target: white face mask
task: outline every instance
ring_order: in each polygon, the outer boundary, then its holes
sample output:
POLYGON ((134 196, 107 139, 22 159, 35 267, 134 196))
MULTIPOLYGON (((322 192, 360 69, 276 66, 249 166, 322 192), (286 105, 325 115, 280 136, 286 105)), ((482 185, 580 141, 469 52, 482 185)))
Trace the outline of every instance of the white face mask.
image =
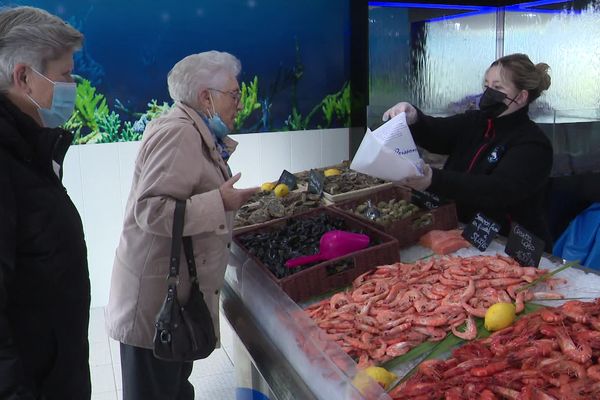
POLYGON ((35 72, 53 84, 53 90, 52 103, 50 108, 42 108, 31 96, 27 95, 32 102, 38 107, 38 113, 44 127, 55 128, 63 124, 69 119, 73 112, 75 104, 76 94, 76 83, 56 82, 51 80, 33 68, 30 68, 35 72))

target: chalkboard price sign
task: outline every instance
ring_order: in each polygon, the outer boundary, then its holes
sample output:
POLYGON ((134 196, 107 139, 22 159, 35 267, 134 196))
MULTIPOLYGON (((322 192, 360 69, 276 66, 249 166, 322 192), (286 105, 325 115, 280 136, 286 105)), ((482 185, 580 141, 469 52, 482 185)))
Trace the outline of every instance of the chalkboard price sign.
POLYGON ((322 195, 324 187, 325 175, 320 171, 312 169, 309 174, 308 188, 309 193, 317 194, 318 195, 322 195))
POLYGON ((418 191, 414 189, 411 189, 412 197, 411 202, 421 208, 425 208, 431 210, 440 207, 442 204, 442 200, 437 196, 431 193, 418 191))
POLYGON ((481 251, 485 251, 499 232, 500 228, 498 224, 481 213, 478 212, 471 222, 467 225, 463 231, 462 236, 475 247, 481 251))
POLYGON ((296 181, 297 183, 297 178, 293 174, 286 170, 283 170, 283 171, 278 181, 278 184, 282 183, 287 185, 290 191, 295 189, 297 188, 296 181))
POLYGON ((536 267, 538 266, 545 247, 545 242, 541 239, 537 237, 518 224, 514 223, 511 227, 511 231, 509 235, 505 251, 508 255, 512 257, 524 266, 531 266, 536 267))

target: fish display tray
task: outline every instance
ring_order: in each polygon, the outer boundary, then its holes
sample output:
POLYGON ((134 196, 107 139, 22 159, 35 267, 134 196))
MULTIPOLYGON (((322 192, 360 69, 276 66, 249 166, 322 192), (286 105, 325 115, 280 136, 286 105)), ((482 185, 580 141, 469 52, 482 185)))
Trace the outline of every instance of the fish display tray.
POLYGON ((324 191, 323 195, 322 200, 325 205, 335 204, 349 200, 360 198, 374 192, 376 192, 393 186, 393 182, 387 182, 381 184, 361 189, 338 194, 333 195, 324 191))
MULTIPOLYGON (((353 199, 384 188, 390 187, 394 184, 391 182, 386 182, 359 189, 337 194, 332 194, 326 191, 323 192, 323 195, 321 200, 324 205, 329 205, 346 200, 353 199)), ((328 169, 349 169, 350 161, 344 161, 341 163, 316 169, 322 172, 328 169)), ((304 171, 294 174, 298 176, 308 176, 310 171, 304 171)), ((352 170, 352 172, 358 172, 352 170)))
MULTIPOLYGON (((304 210, 300 212, 295 212, 291 214, 280 217, 273 217, 266 221, 258 223, 251 224, 240 226, 236 226, 234 221, 233 233, 237 234, 246 232, 260 226, 266 223, 280 220, 305 212, 304 210)), ((307 185, 298 185, 298 188, 292 191, 291 193, 301 193, 307 191, 307 185)), ((252 204, 252 205, 260 203, 257 200, 256 202, 243 204, 244 206, 252 204)), ((322 198, 319 201, 319 205, 323 204, 322 198)), ((316 206, 310 210, 318 208, 318 206, 316 206)))
POLYGON ((253 229, 234 233, 234 241, 239 248, 255 261, 259 268, 263 269, 266 273, 292 300, 299 302, 348 285, 358 276, 379 265, 391 264, 400 261, 398 241, 391 236, 342 212, 331 207, 322 207, 302 213, 274 221, 267 222, 253 229), (349 229, 362 231, 378 243, 370 247, 343 256, 322 262, 283 278, 277 278, 265 264, 257 257, 249 252, 247 248, 241 242, 240 237, 247 234, 266 232, 283 228, 290 219, 314 217, 323 213, 333 218, 341 219, 349 229))
POLYGON ((406 218, 398 220, 386 225, 373 221, 361 215, 357 215, 353 211, 357 206, 369 200, 375 205, 382 201, 388 201, 392 199, 411 201, 412 196, 410 191, 404 188, 397 186, 393 186, 347 201, 336 203, 333 207, 360 221, 371 225, 382 231, 386 232, 398 240, 400 248, 408 247, 418 242, 419 238, 424 234, 432 230, 447 230, 454 229, 458 226, 458 222, 455 203, 444 204, 437 208, 429 210, 421 210, 406 218), (416 227, 416 222, 426 214, 431 214, 431 223, 421 227, 416 227))

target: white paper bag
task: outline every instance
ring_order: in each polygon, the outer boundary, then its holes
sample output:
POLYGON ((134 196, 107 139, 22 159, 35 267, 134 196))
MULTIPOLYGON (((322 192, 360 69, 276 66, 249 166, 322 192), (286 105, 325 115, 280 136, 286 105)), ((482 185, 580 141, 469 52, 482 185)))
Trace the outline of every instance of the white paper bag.
POLYGON ((398 181, 407 177, 423 175, 423 161, 420 157, 407 123, 405 113, 401 113, 390 120, 372 132, 368 129, 350 166, 354 170, 375 177, 391 181, 398 181))

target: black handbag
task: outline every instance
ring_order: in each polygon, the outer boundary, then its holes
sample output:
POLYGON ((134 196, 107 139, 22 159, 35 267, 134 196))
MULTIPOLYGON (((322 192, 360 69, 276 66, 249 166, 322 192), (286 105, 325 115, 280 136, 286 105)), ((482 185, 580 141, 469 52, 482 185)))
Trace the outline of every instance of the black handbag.
POLYGON ((199 288, 192 242, 190 237, 183 237, 183 232, 185 209, 186 202, 177 200, 175 209, 173 227, 169 274, 167 278, 168 288, 166 297, 156 319, 153 354, 156 358, 168 361, 191 361, 205 358, 210 355, 215 348, 217 342, 211 315, 199 288), (187 262, 191 285, 191 292, 186 305, 180 305, 177 296, 177 290, 181 247, 182 241, 187 262))

